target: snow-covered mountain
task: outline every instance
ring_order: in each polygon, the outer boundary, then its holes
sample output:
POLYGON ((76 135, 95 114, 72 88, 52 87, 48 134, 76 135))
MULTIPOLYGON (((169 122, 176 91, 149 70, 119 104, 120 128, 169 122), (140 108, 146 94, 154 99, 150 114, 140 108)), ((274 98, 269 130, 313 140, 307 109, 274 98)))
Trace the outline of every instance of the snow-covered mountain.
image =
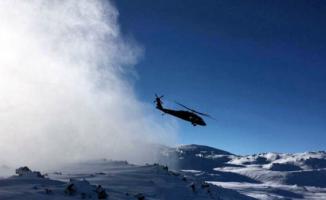
POLYGON ((36 199, 92 199, 141 200, 146 199, 159 200, 163 199, 172 200, 202 200, 206 199, 233 200, 241 199, 248 200, 253 200, 253 198, 243 195, 236 191, 206 183, 198 179, 192 175, 187 175, 183 172, 169 170, 167 166, 156 164, 148 164, 143 166, 133 165, 125 161, 104 160, 99 160, 86 162, 70 165, 61 170, 49 172, 43 175, 38 172, 31 171, 28 167, 22 167, 16 170, 17 175, 6 178, 0 179, 0 199, 13 199, 17 200, 36 199))
POLYGON ((177 165, 173 164, 178 170, 182 170, 187 173, 195 175, 199 179, 217 185, 236 190, 244 194, 260 199, 326 199, 326 151, 289 154, 281 153, 263 153, 245 156, 234 155, 228 152, 210 147, 197 145, 185 145, 174 148, 169 148, 163 152, 161 160, 164 162, 169 163, 168 157, 172 157, 178 160, 177 165))
MULTIPOLYGON (((16 170, 17 175, 0 179, 0 199, 111 199, 162 199, 177 200, 212 199, 237 200, 264 199, 268 200, 281 199, 316 199, 321 200, 326 199, 326 151, 290 154, 276 153, 266 153, 244 156, 235 155, 229 152, 206 146, 198 145, 183 145, 173 148, 161 146, 152 148, 159 148, 160 152, 156 164, 134 165, 125 161, 97 160, 73 164, 54 171, 50 171, 41 173, 32 171, 27 167, 23 167, 16 170)), ((9 167, 4 165, 3 169, 8 171, 9 167)))

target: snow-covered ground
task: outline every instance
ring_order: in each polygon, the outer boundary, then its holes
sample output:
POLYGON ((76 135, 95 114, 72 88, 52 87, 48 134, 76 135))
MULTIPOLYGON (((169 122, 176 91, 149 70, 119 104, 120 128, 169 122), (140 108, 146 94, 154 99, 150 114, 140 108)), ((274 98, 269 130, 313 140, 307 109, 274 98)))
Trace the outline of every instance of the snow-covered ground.
MULTIPOLYGON (((188 174, 192 174, 199 179, 218 186, 235 190, 243 194, 259 199, 269 200, 280 199, 311 199, 326 200, 326 152, 322 151, 316 152, 310 152, 290 154, 278 153, 266 153, 244 156, 239 156, 214 148, 196 145, 185 145, 173 149, 169 149, 169 157, 173 157, 178 158, 179 162, 177 168, 181 169, 188 174)), ((167 160, 161 159, 168 162, 167 160)))
POLYGON ((61 170, 49 172, 43 177, 31 175, 34 173, 29 171, 26 175, 14 176, 0 180, 0 199, 99 199, 99 195, 98 188, 105 191, 108 199, 150 199, 189 200, 196 199, 200 200, 207 199, 224 199, 228 200, 245 199, 254 199, 232 190, 208 184, 202 181, 196 179, 196 177, 189 175, 185 175, 181 172, 173 171, 169 170, 166 166, 156 164, 140 166, 128 164, 127 162, 123 162, 102 160, 80 163, 68 166, 61 170))
MULTIPOLYGON (((167 199, 171 200, 214 199, 262 199, 266 200, 283 199, 311 199, 326 200, 326 153, 322 151, 292 154, 266 153, 244 156, 240 156, 224 151, 200 145, 184 145, 176 148, 160 147, 162 153, 157 162, 161 164, 132 165, 125 161, 96 160, 68 165, 57 170, 38 173, 26 168, 19 168, 16 175, 0 179, 0 199, 100 199, 167 199)), ((1 165, 0 170, 2 174, 16 171, 5 165, 1 165)))

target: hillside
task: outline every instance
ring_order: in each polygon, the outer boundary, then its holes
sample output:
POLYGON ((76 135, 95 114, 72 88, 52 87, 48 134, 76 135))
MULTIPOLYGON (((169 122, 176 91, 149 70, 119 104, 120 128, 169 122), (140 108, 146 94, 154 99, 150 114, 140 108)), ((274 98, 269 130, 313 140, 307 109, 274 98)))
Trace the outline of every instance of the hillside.
MULTIPOLYGON (((175 147, 156 146, 160 151, 157 163, 138 165, 131 164, 126 161, 96 160, 67 165, 54 171, 34 172, 26 167, 21 168, 16 171, 16 175, 0 179, 0 199, 13 199, 17 200, 28 199, 97 199, 106 197, 106 199, 148 199, 157 200, 162 199, 177 200, 181 199, 188 200, 216 199, 223 200, 261 199, 265 200, 286 199, 326 199, 326 155, 325 151, 289 154, 279 153, 263 153, 244 156, 236 155, 226 151, 206 146, 192 144, 175 147)), ((5 165, 1 166, 2 173, 10 171, 14 174, 14 170, 5 165)))
MULTIPOLYGON (((225 151, 208 147, 197 145, 187 145, 174 148, 169 148, 169 156, 178 159, 178 165, 174 165, 178 170, 182 170, 187 173, 195 175, 199 179, 220 186, 236 190, 244 194, 260 199, 326 199, 326 152, 322 151, 316 152, 310 152, 290 154, 280 153, 265 153, 243 156, 235 155, 225 151)), ((163 158, 167 160, 167 154, 163 153, 163 158)))

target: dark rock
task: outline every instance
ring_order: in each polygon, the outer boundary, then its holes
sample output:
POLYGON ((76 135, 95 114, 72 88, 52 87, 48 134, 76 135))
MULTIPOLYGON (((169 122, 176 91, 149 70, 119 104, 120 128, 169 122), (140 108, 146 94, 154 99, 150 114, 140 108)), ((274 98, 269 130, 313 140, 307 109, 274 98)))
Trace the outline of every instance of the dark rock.
POLYGON ((137 198, 137 200, 144 200, 145 198, 145 196, 141 193, 139 193, 135 195, 135 198, 137 198))
POLYGON ((65 194, 70 195, 74 195, 77 191, 75 186, 72 182, 70 185, 69 183, 65 190, 65 194))
POLYGON ((48 194, 52 194, 52 190, 47 188, 45 188, 45 193, 48 194))
POLYGON ((104 188, 100 185, 98 185, 96 189, 96 193, 98 194, 98 199, 106 199, 108 196, 104 188))
POLYGON ((35 177, 44 178, 44 176, 38 171, 32 171, 26 166, 22 167, 21 167, 17 169, 16 168, 16 173, 18 176, 31 177, 35 177))
POLYGON ((191 183, 190 186, 193 192, 196 192, 196 188, 195 183, 191 183))
POLYGON ((207 183, 205 182, 201 184, 201 188, 209 188, 211 186, 207 183))

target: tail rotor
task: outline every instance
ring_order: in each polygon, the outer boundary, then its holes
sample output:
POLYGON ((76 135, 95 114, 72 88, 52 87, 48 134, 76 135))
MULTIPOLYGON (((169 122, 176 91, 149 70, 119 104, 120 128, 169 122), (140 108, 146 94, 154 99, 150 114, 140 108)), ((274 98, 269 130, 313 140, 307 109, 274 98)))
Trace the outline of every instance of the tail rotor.
POLYGON ((159 96, 156 94, 155 93, 155 98, 154 103, 156 103, 156 107, 159 109, 163 109, 162 105, 163 103, 161 99, 162 97, 163 99, 164 95, 159 96))

